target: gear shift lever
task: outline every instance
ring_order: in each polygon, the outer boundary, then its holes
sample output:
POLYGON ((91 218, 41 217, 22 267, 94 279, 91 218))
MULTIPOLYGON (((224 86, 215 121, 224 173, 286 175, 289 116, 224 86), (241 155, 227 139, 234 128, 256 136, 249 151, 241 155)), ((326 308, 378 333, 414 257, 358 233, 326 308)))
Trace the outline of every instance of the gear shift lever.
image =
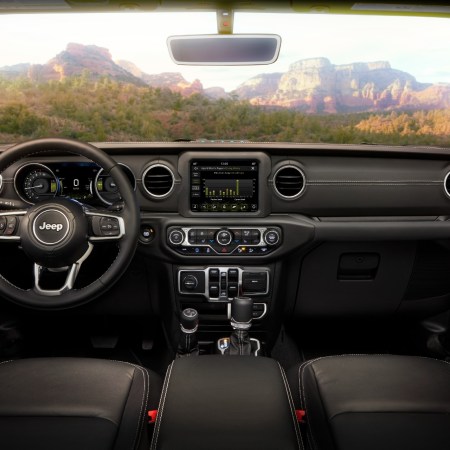
POLYGON ((248 331, 251 328, 252 324, 253 300, 248 297, 235 297, 231 304, 231 325, 233 329, 230 339, 230 345, 227 353, 230 355, 252 355, 252 346, 248 331))
POLYGON ((182 311, 180 318, 180 326, 181 332, 177 352, 177 357, 190 356, 198 355, 199 353, 198 342, 196 334, 198 327, 199 318, 198 317, 198 313, 195 309, 191 308, 187 308, 182 311))

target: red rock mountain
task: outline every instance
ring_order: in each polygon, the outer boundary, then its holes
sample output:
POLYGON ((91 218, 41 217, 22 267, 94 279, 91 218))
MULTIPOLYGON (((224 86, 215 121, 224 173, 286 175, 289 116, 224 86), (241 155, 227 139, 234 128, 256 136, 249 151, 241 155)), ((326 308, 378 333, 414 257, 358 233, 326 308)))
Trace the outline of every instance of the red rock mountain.
POLYGON ((179 72, 165 72, 157 74, 147 74, 140 69, 133 63, 129 61, 119 60, 117 64, 152 87, 167 88, 174 92, 178 92, 183 96, 189 96, 195 94, 201 94, 214 99, 227 97, 228 95, 223 88, 219 87, 208 88, 204 88, 200 80, 196 79, 191 83, 187 81, 179 72))
POLYGON ((352 112, 415 108, 428 109, 450 107, 450 84, 431 85, 419 83, 412 75, 392 68, 388 62, 355 63, 343 65, 333 65, 327 58, 316 58, 299 61, 291 65, 288 72, 258 75, 240 85, 234 92, 239 98, 250 100, 251 104, 259 105, 290 108, 309 113, 323 113, 352 112))
POLYGON ((99 47, 94 45, 84 45, 73 43, 69 43, 64 51, 60 53, 43 65, 31 65, 28 69, 28 77, 33 80, 40 81, 56 80, 60 81, 66 78, 86 72, 93 78, 105 76, 120 81, 143 85, 142 81, 124 69, 114 62, 108 49, 99 47))
MULTIPOLYGON (((248 100, 253 104, 269 107, 288 108, 310 113, 336 113, 391 110, 396 109, 437 109, 450 107, 450 83, 433 84, 418 83, 412 75, 392 68, 388 62, 353 63, 344 65, 333 65, 327 58, 315 58, 298 61, 292 64, 286 73, 271 73, 258 75, 241 84, 232 94, 238 98, 248 100)), ((148 85, 154 87, 167 88, 184 96, 199 94, 215 99, 231 97, 221 86, 205 89, 199 79, 189 82, 178 72, 168 72, 156 74, 148 74, 139 69, 134 63, 126 61, 114 62, 108 49, 92 45, 85 45, 70 43, 67 48, 43 65, 19 64, 0 68, 0 76, 12 79, 19 77, 27 77, 35 81, 63 80, 67 77, 85 74, 95 79, 104 76, 120 81, 142 86, 148 85)))

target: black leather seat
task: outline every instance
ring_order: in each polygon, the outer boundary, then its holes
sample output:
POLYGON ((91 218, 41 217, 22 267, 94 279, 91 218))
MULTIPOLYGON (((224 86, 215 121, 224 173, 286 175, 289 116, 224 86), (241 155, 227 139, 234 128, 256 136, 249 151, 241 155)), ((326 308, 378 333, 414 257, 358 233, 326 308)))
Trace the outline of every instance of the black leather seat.
POLYGON ((321 358, 304 363, 289 374, 297 406, 307 411, 305 429, 310 449, 319 450, 448 450, 450 446, 450 365, 442 361, 418 357, 386 355, 350 355, 321 358))
POLYGON ((156 409, 159 399, 160 381, 157 375, 135 365, 116 361, 77 358, 40 358, 19 360, 0 364, 0 449, 5 450, 23 450, 27 449, 40 450, 132 450, 140 448, 148 448, 149 442, 146 430, 146 414, 148 409, 156 409))

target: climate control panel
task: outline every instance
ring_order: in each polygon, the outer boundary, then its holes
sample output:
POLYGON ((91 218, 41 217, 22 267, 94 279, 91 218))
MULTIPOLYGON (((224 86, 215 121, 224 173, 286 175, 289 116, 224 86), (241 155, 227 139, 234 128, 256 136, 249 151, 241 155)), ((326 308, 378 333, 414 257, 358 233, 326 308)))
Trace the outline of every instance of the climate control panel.
POLYGON ((174 226, 167 229, 167 242, 171 248, 181 254, 209 256, 219 255, 244 256, 248 256, 261 255, 269 253, 278 247, 282 241, 282 230, 278 227, 198 227, 181 227, 174 226))

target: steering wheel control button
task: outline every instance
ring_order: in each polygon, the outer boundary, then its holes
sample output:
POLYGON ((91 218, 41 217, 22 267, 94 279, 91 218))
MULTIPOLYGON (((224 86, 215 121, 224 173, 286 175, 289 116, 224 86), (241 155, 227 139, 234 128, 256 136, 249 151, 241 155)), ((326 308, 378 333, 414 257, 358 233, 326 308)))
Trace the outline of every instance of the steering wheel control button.
POLYGON ((264 240, 267 244, 272 246, 278 244, 280 240, 280 235, 278 231, 276 230, 267 230, 264 236, 264 240))
POLYGON ((99 224, 100 226, 100 232, 102 236, 119 236, 120 232, 120 228, 118 219, 117 218, 107 217, 102 217, 99 224))
MULTIPOLYGON (((33 222, 32 228, 34 236, 39 242, 45 245, 55 245, 60 243, 65 239, 69 232, 70 228, 68 216, 58 209, 49 209, 43 211, 36 216, 33 222)), ((11 225, 7 224, 7 226, 13 226, 11 222, 11 225)), ((14 227, 16 226, 16 222, 14 222, 14 227)))
POLYGON ((3 234, 6 236, 13 236, 17 228, 18 219, 14 216, 7 216, 6 219, 6 226, 3 234))
POLYGON ((185 238, 184 232, 181 230, 177 230, 179 229, 170 231, 168 238, 170 243, 175 246, 181 245, 183 242, 185 238))
POLYGON ((5 216, 0 216, 0 235, 3 234, 6 228, 7 221, 5 216))
POLYGON ((226 246, 230 244, 233 238, 233 237, 230 231, 226 230, 222 230, 218 232, 216 236, 216 240, 218 244, 225 247, 226 246))

